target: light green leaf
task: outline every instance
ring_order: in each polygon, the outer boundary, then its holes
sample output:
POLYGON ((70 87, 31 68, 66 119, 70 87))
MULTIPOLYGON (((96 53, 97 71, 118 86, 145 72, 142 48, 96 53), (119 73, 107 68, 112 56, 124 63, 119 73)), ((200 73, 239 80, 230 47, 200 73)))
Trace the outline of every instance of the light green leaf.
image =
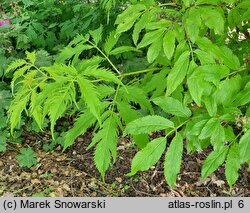
POLYGON ((119 35, 117 35, 116 31, 111 31, 105 42, 104 46, 104 50, 107 55, 109 54, 112 49, 116 44, 119 39, 119 35))
POLYGON ((27 57, 27 58, 33 65, 35 63, 36 59, 36 52, 34 51, 30 53, 31 52, 25 51, 25 53, 27 57))
POLYGON ((167 78, 167 89, 166 96, 169 96, 183 81, 187 73, 188 68, 189 64, 189 52, 187 51, 181 54, 181 55, 175 63, 173 68, 167 78))
POLYGON ((225 128, 219 124, 213 133, 212 132, 211 138, 210 140, 214 150, 217 150, 224 146, 226 138, 225 133, 225 128))
POLYGON ((250 83, 248 83, 243 90, 242 90, 232 98, 234 99, 233 106, 239 107, 238 106, 244 105, 250 102, 250 83))
POLYGON ((123 89, 124 96, 125 96, 131 101, 137 103, 142 107, 140 108, 144 108, 150 111, 150 113, 153 113, 153 108, 149 100, 148 101, 148 97, 144 90, 138 87, 138 86, 133 85, 129 86, 131 85, 127 86, 126 85, 126 89, 127 90, 123 89))
POLYGON ((239 145, 240 149, 240 155, 241 163, 248 161, 250 158, 250 130, 246 131, 245 133, 240 139, 239 145))
POLYGON ((135 174, 139 171, 143 171, 147 170, 156 163, 158 162, 165 149, 166 145, 166 139, 165 137, 161 137, 155 139, 149 143, 148 143, 146 147, 139 151, 135 156, 132 161, 131 170, 131 172, 126 175, 131 176, 135 174))
POLYGON ((134 13, 130 14, 130 16, 125 19, 124 18, 124 22, 119 24, 116 31, 118 35, 119 33, 120 35, 120 33, 128 31, 134 24, 139 17, 140 17, 141 13, 140 12, 138 13, 134 13))
POLYGON ((132 36, 134 44, 136 45, 138 41, 140 32, 142 31, 151 20, 153 16, 154 15, 150 12, 147 12, 143 14, 138 22, 135 24, 132 36))
POLYGON ((122 46, 118 47, 114 49, 110 52, 110 55, 115 55, 120 54, 126 52, 134 51, 137 52, 141 52, 141 51, 134 47, 130 46, 122 46))
POLYGON ((94 30, 89 31, 90 35, 92 36, 95 43, 96 44, 98 44, 100 41, 102 37, 103 27, 101 24, 100 27, 94 30))
POLYGON ((202 18, 205 23, 205 25, 211 29, 213 29, 216 34, 222 34, 224 31, 224 18, 220 12, 215 8, 205 8, 207 9, 203 9, 203 13, 201 14, 202 18))
POLYGON ((103 68, 102 70, 102 68, 96 69, 92 67, 89 67, 83 71, 83 74, 87 76, 92 76, 97 78, 101 80, 109 81, 120 85, 123 85, 120 79, 112 72, 108 70, 103 68))
POLYGON ((83 94, 84 99, 92 114, 96 117, 100 124, 100 102, 97 91, 96 87, 88 80, 83 77, 79 76, 78 77, 78 82, 80 89, 82 96, 83 94))
POLYGON ((18 59, 18 60, 13 61, 8 67, 6 71, 5 70, 5 74, 10 73, 8 72, 13 71, 22 66, 28 63, 26 61, 22 59, 18 59))
POLYGON ((235 76, 220 82, 220 83, 215 93, 215 100, 218 105, 229 106, 231 106, 233 100, 239 92, 241 88, 241 84, 242 80, 241 76, 237 75, 239 76, 235 76))
POLYGON ((103 122, 103 126, 101 130, 99 130, 92 140, 91 144, 87 147, 87 150, 92 147, 92 146, 98 142, 98 143, 95 150, 94 157, 94 161, 96 166, 98 170, 101 174, 103 181, 105 173, 109 166, 111 162, 111 156, 113 160, 113 163, 116 159, 116 154, 117 156, 116 150, 116 146, 118 138, 117 130, 118 122, 119 119, 115 113, 111 113, 111 115, 103 122))
POLYGON ((175 35, 174 31, 170 30, 165 34, 165 35, 163 39, 163 46, 164 52, 168 59, 170 60, 172 57, 174 53, 175 47, 175 35))
POLYGON ((236 143, 234 143, 230 148, 227 157, 225 167, 225 173, 227 181, 230 187, 230 192, 231 190, 233 185, 234 185, 238 178, 238 171, 240 167, 241 162, 239 156, 240 156, 239 145, 236 143))
POLYGON ((166 179, 167 182, 172 189, 176 183, 177 175, 180 171, 181 162, 183 151, 183 140, 182 136, 178 133, 177 132, 174 138, 173 138, 165 156, 164 165, 164 175, 166 179))
POLYGON ((92 125, 93 125, 96 120, 96 119, 87 109, 86 113, 81 114, 74 123, 74 125, 71 129, 67 131, 66 135, 64 137, 63 150, 64 150, 73 144, 75 139, 80 135, 85 133, 88 128, 92 125))
POLYGON ((213 95, 209 95, 211 96, 206 96, 204 99, 205 105, 208 112, 211 117, 215 116, 217 111, 217 104, 213 95))
POLYGON ((201 65, 211 64, 215 64, 215 60, 212 54, 208 52, 200 50, 201 49, 197 49, 194 51, 198 58, 201 63, 201 65))
POLYGON ((138 45, 138 48, 142 48, 147 46, 153 43, 159 39, 163 34, 165 30, 163 29, 159 29, 157 30, 151 31, 146 33, 141 41, 138 45))
POLYGON ((148 49, 147 55, 147 59, 149 63, 151 63, 157 58, 160 53, 162 49, 162 37, 160 37, 153 43, 152 43, 148 49))
POLYGON ((201 23, 200 10, 195 7, 191 7, 189 11, 187 12, 187 16, 183 16, 183 21, 185 24, 185 28, 188 36, 193 43, 195 42, 199 35, 199 32, 201 27, 201 23))
POLYGON ((172 114, 176 116, 183 117, 189 117, 191 116, 191 112, 188 107, 187 107, 182 103, 178 100, 171 97, 158 97, 154 99, 153 98, 153 102, 157 105, 161 107, 166 113, 172 114))
POLYGON ((142 11, 146 9, 146 6, 142 4, 135 4, 137 5, 132 5, 128 6, 128 8, 120 14, 118 16, 115 22, 115 24, 119 24, 124 22, 127 18, 131 16, 131 14, 134 14, 142 11))
POLYGON ((144 133, 147 133, 168 128, 174 128, 174 126, 173 122, 163 117, 155 115, 153 116, 149 115, 135 120, 129 123, 125 129, 124 131, 124 135, 128 134, 137 135, 144 133))
POLYGON ((226 146, 225 146, 221 148, 221 149, 213 151, 210 153, 204 162, 202 168, 202 179, 206 178, 206 177, 212 173, 224 162, 228 151, 228 147, 226 146))
POLYGON ((236 70, 240 68, 240 62, 237 56, 233 54, 233 51, 227 47, 226 46, 222 46, 224 47, 221 47, 221 52, 223 56, 223 63, 231 69, 236 70))
POLYGON ((215 130, 219 127, 220 123, 218 119, 216 118, 211 118, 205 125, 202 130, 199 136, 199 139, 205 139, 211 137, 211 136, 215 130))

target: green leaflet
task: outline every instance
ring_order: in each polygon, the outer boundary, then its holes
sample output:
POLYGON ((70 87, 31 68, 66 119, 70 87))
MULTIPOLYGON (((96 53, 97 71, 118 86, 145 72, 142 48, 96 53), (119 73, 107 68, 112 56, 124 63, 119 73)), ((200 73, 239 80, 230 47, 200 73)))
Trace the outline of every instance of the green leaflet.
POLYGON ((218 127, 219 127, 220 123, 218 119, 216 118, 211 118, 205 125, 202 130, 199 136, 199 139, 205 139, 211 137, 211 136, 218 127))
POLYGON ((46 90, 43 91, 47 97, 47 98, 44 104, 44 112, 45 116, 48 112, 49 118, 50 116, 52 138, 54 139, 54 127, 58 118, 59 118, 63 115, 67 108, 73 101, 74 97, 70 95, 75 93, 74 90, 75 90, 74 86, 72 82, 64 86, 63 83, 65 82, 58 82, 54 83, 49 86, 47 86, 46 90), (48 96, 49 91, 50 92, 54 95, 52 96, 48 96))
MULTIPOLYGON (((134 109, 131 108, 133 107, 126 102, 124 101, 121 102, 118 102, 117 105, 118 110, 123 121, 127 124, 132 121, 137 119, 140 118, 139 112, 134 109)), ((140 148, 144 148, 149 141, 148 135, 146 134, 141 134, 139 135, 135 135, 133 136, 133 140, 134 140, 136 145, 140 148)))
MULTIPOLYGON (((233 77, 225 80, 221 82, 220 83, 215 93, 215 100, 218 105, 229 106, 231 106, 233 100, 239 92, 241 88, 241 84, 242 80, 241 76, 235 76, 233 77), (228 92, 225 92, 226 91, 228 92)), ((238 100, 237 98, 236 100, 238 100)))
POLYGON ((134 51, 137 52, 142 52, 134 47, 130 46, 121 46, 119 47, 118 47, 112 50, 109 54, 112 55, 116 55, 126 52, 134 51))
POLYGON ((125 20, 131 16, 131 14, 134 14, 142 11, 146 9, 146 6, 142 4, 137 4, 135 5, 131 5, 127 8, 126 9, 125 11, 118 15, 117 20, 116 18, 115 24, 119 24, 124 23, 125 20))
POLYGON ((81 76, 78 76, 77 82, 78 82, 80 89, 82 96, 83 94, 84 99, 92 114, 96 117, 99 122, 101 122, 100 119, 100 102, 97 91, 94 85, 88 80, 81 76))
POLYGON ((8 111, 8 112, 10 115, 10 126, 11 134, 13 134, 14 128, 17 126, 21 119, 21 115, 24 109, 25 111, 26 107, 26 106, 29 100, 29 95, 23 96, 20 92, 12 102, 8 111))
POLYGON ((151 63, 157 58, 160 53, 162 49, 162 37, 160 37, 153 43, 152 43, 148 49, 147 55, 147 59, 149 63, 151 63))
POLYGON ((132 36, 134 44, 136 45, 138 41, 140 32, 142 31, 151 20, 153 18, 153 14, 150 12, 145 12, 141 17, 139 21, 135 24, 132 36))
POLYGON ((177 132, 170 145, 165 156, 164 165, 164 175, 166 179, 167 182, 172 189, 176 183, 177 175, 180 171, 181 162, 183 151, 183 139, 180 133, 177 132))
POLYGON ((89 67, 83 71, 82 74, 86 75, 87 76, 92 76, 102 80, 113 82, 119 85, 122 85, 122 83, 120 79, 116 76, 115 75, 114 73, 106 69, 100 69, 102 68, 96 69, 93 67, 89 67))
MULTIPOLYGON (((214 87, 208 82, 212 82, 215 86, 219 86, 220 82, 221 79, 229 73, 229 69, 226 66, 222 65, 213 64, 211 65, 205 65, 195 68, 192 74, 187 80, 189 91, 193 99, 199 106, 201 105, 202 97, 206 90, 208 91, 212 89, 214 87)), ((206 101, 207 103, 206 104, 209 110, 209 112, 212 116, 215 113, 216 109, 216 103, 211 100, 207 99, 206 101)))
MULTIPOLYGON (((123 22, 118 25, 117 30, 116 29, 117 34, 121 34, 120 33, 128 31, 133 26, 137 19, 141 16, 141 12, 133 11, 133 13, 132 13, 127 17, 123 20, 123 22)), ((117 20, 116 23, 117 25, 117 20)), ((119 16, 118 17, 119 19, 119 16)))
POLYGON ((246 84, 245 88, 233 97, 234 101, 233 102, 233 106, 239 107, 238 106, 244 105, 250 102, 250 82, 246 84))
POLYGON ((166 89, 166 77, 169 70, 168 68, 164 68, 158 73, 151 74, 151 79, 147 79, 146 83, 145 81, 145 86, 143 86, 143 90, 148 93, 151 92, 152 92, 152 94, 151 98, 157 97, 164 94, 164 90, 166 89))
POLYGON ((240 64, 239 60, 237 56, 233 54, 232 50, 225 46, 221 47, 221 52, 223 56, 223 63, 229 67, 230 69, 234 69, 235 70, 240 68, 240 64))
POLYGON ((227 146, 223 146, 221 149, 217 150, 211 152, 206 159, 203 164, 202 169, 201 176, 202 174, 202 179, 206 178, 206 177, 212 173, 224 162, 228 151, 228 147, 227 146))
POLYGON ((105 42, 104 46, 104 50, 107 55, 109 54, 112 49, 116 44, 119 39, 119 35, 117 35, 116 31, 111 31, 105 42))
POLYGON ((215 8, 204 8, 201 10, 203 10, 201 15, 203 22, 204 20, 205 25, 211 29, 213 29, 216 34, 222 34, 224 31, 224 17, 223 17, 221 12, 215 8))
POLYGON ((113 160, 113 163, 116 159, 116 146, 118 138, 117 130, 118 122, 119 119, 115 113, 111 113, 111 114, 103 123, 102 129, 100 129, 93 139, 91 143, 88 147, 89 148, 98 142, 98 143, 95 149, 94 156, 94 161, 96 166, 98 170, 101 174, 103 181, 105 173, 109 166, 111 162, 111 156, 113 160))
POLYGON ((184 51, 179 58, 175 63, 173 68, 167 78, 167 89, 166 96, 169 96, 183 81, 187 73, 188 68, 189 64, 189 53, 188 51, 184 51))
POLYGON ((210 140, 214 150, 220 149, 220 148, 224 146, 226 140, 226 136, 225 129, 223 126, 219 125, 218 125, 214 132, 212 133, 211 138, 210 140))
POLYGON ((161 29, 172 26, 172 22, 169 20, 162 19, 157 21, 152 21, 148 23, 147 24, 145 28, 147 30, 154 30, 161 29))
POLYGON ((230 187, 230 192, 232 189, 232 187, 234 183, 235 183, 238 178, 238 171, 240 167, 241 162, 239 157, 240 155, 239 145, 236 143, 234 143, 230 148, 227 157, 225 167, 225 173, 227 181, 230 187))
POLYGON ((18 60, 13 61, 8 67, 5 72, 5 75, 11 71, 13 71, 20 67, 21 67, 26 64, 28 63, 26 61, 22 59, 18 59, 18 60))
POLYGON ((151 31, 146 33, 141 41, 138 45, 138 48, 142 48, 147 46, 153 43, 159 39, 163 34, 165 30, 163 29, 159 29, 157 30, 151 31))
POLYGON ((201 49, 197 49, 194 51, 202 65, 211 64, 215 64, 215 60, 212 54, 208 52, 200 50, 201 49))
POLYGON ((100 27, 96 29, 89 32, 91 36, 92 36, 95 43, 97 45, 100 41, 102 37, 103 26, 101 24, 100 27))
POLYGON ((75 122, 73 127, 69 130, 67 132, 65 136, 64 137, 63 150, 65 150, 74 143, 74 141, 79 135, 84 134, 87 129, 92 125, 93 125, 96 120, 96 118, 91 113, 87 111, 87 112, 80 115, 75 122))
POLYGON ((244 133, 244 134, 240 139, 239 145, 240 151, 240 157, 241 163, 248 161, 249 161, 250 157, 250 130, 249 130, 244 133))
POLYGON ((165 35, 163 39, 163 46, 164 52, 168 59, 170 60, 172 57, 174 53, 175 47, 175 35, 174 31, 170 30, 165 34, 165 35))
POLYGON ((147 170, 156 163, 158 162, 165 149, 166 145, 166 139, 165 137, 161 137, 153 140, 149 143, 148 143, 146 147, 139 151, 135 156, 132 161, 131 170, 131 172, 126 175, 131 176, 135 174, 139 171, 143 171, 147 170))
POLYGON ((200 10, 195 7, 191 7, 187 12, 183 18, 183 22, 185 23, 185 28, 188 36, 193 43, 195 42, 199 35, 199 32, 201 27, 201 23, 200 10))
POLYGON ((169 120, 163 117, 159 116, 156 115, 152 116, 149 115, 135 120, 129 123, 125 129, 123 135, 130 134, 134 135, 138 135, 143 133, 147 133, 168 128, 174 128, 174 123, 169 120))
POLYGON ((217 112, 217 104, 215 100, 214 95, 209 95, 211 96, 206 96, 204 99, 204 101, 206 108, 208 112, 211 117, 215 116, 217 112))
POLYGON ((124 88, 123 91, 123 95, 129 100, 133 102, 137 103, 142 107, 140 108, 144 108, 150 111, 151 114, 153 114, 153 109, 151 104, 145 92, 140 88, 137 86, 133 85, 129 86, 131 85, 127 86, 126 87, 127 91, 126 92, 124 88))
POLYGON ((189 117, 191 116, 191 112, 188 107, 184 106, 185 105, 178 100, 171 97, 158 97, 154 99, 153 98, 153 102, 157 105, 161 107, 166 113, 172 114, 176 116, 183 117, 189 117))
POLYGON ((25 53, 28 60, 33 64, 35 64, 36 58, 36 53, 34 52, 31 53, 27 51, 25 53))

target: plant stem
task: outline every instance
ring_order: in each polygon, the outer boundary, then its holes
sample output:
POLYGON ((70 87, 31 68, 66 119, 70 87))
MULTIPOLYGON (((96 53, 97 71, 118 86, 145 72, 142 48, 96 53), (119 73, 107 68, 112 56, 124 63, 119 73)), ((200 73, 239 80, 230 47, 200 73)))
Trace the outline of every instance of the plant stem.
POLYGON ((227 78, 230 76, 238 73, 246 70, 246 67, 242 67, 241 69, 234 71, 228 74, 226 77, 227 78))
POLYGON ((121 75, 121 73, 112 62, 107 56, 98 46, 93 43, 89 41, 88 42, 101 53, 110 64, 116 72, 120 75, 121 75))
POLYGON ((183 122, 172 130, 164 137, 167 137, 174 132, 178 130, 176 129, 178 129, 188 122, 190 119, 189 117, 189 119, 183 122))
POLYGON ((118 77, 122 77, 122 78, 127 76, 136 75, 142 73, 150 72, 160 70, 163 68, 148 68, 150 69, 141 70, 127 73, 123 73, 118 77))

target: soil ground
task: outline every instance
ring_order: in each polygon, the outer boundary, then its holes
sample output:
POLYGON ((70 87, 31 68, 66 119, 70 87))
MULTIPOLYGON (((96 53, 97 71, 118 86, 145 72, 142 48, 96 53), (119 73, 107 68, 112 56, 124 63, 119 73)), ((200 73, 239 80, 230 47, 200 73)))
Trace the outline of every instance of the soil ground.
MULTIPOLYGON (((38 164, 30 168, 23 168, 19 166, 16 158, 20 145, 10 145, 5 153, 0 154, 0 196, 25 196, 23 197, 38 196, 65 197, 67 196, 82 197, 89 196, 94 197, 99 196, 103 197, 108 196, 128 196, 126 197, 145 196, 149 197, 156 196, 180 197, 209 196, 250 196, 250 177, 246 165, 243 165, 239 173, 239 178, 233 188, 232 192, 229 194, 229 187, 225 179, 223 166, 219 168, 216 172, 204 180, 200 179, 201 166, 203 161, 211 150, 208 149, 201 153, 196 153, 189 155, 184 153, 181 171, 178 177, 176 186, 173 190, 166 184, 163 173, 163 162, 162 160, 147 171, 138 173, 132 177, 128 177, 124 175, 130 171, 131 160, 137 151, 136 147, 130 142, 129 138, 120 138, 118 145, 118 157, 114 165, 107 171, 106 176, 105 183, 101 180, 100 175, 96 169, 93 160, 93 150, 86 152, 85 149, 91 139, 91 134, 88 133, 78 138, 72 147, 63 153, 59 145, 53 152, 45 152, 42 148, 41 135, 38 137, 32 134, 26 134, 24 146, 30 146, 37 153, 38 159, 38 164)), ((42 135, 43 141, 47 141, 49 136, 45 134, 42 135)))

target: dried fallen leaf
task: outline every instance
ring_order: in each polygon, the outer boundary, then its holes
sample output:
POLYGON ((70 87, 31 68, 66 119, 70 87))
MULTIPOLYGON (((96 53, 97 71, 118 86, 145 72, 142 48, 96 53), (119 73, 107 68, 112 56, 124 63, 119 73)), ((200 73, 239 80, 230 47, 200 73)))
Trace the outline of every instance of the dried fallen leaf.
POLYGON ((68 184, 63 184, 63 189, 65 189, 67 191, 71 191, 71 190, 68 184))
POLYGON ((41 183, 40 180, 36 179, 32 179, 31 182, 33 184, 40 184, 41 183))

